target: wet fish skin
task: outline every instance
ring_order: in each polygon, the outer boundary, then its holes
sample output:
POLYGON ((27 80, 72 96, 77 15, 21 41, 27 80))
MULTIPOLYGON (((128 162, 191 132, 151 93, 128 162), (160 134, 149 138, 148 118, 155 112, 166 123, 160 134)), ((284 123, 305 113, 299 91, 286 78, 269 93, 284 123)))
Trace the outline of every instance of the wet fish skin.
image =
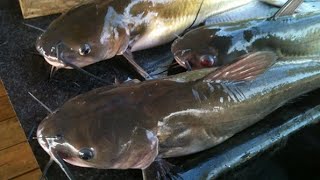
POLYGON ((152 0, 123 0, 119 1, 113 0, 94 0, 89 3, 82 5, 71 10, 56 19, 38 39, 36 45, 37 49, 51 65, 62 68, 71 68, 61 61, 62 59, 79 67, 83 67, 105 59, 109 59, 117 55, 123 54, 126 50, 135 51, 149 48, 163 44, 173 40, 186 29, 193 25, 197 25, 209 16, 215 14, 246 4, 253 0, 247 0, 235 2, 231 0, 152 0), (78 50, 90 46, 89 54, 81 55, 78 50), (199 11, 200 5, 202 9, 199 11))
POLYGON ((219 66, 233 62, 236 58, 249 52, 253 52, 263 50, 270 50, 278 53, 278 56, 285 56, 289 57, 300 56, 318 56, 320 52, 319 46, 320 24, 320 13, 305 13, 297 15, 282 17, 274 21, 269 21, 264 19, 234 23, 207 26, 198 28, 187 33, 181 38, 176 40, 172 46, 172 51, 174 54, 177 61, 184 67, 187 61, 194 69, 207 67, 206 63, 202 63, 201 57, 209 57, 215 61, 208 66, 219 66))
POLYGON ((78 96, 68 101, 59 109, 44 119, 38 128, 37 135, 39 143, 49 154, 51 149, 61 154, 66 162, 77 166, 106 169, 129 169, 133 168, 144 169, 150 165, 157 158, 161 158, 181 156, 201 151, 212 147, 224 141, 240 131, 255 123, 288 101, 300 95, 320 87, 320 63, 319 59, 305 58, 303 59, 279 61, 266 72, 255 80, 235 82, 229 81, 209 81, 205 78, 200 80, 185 82, 178 82, 170 80, 155 80, 129 85, 122 85, 113 89, 103 87, 78 96), (94 158, 85 160, 79 158, 79 151, 84 148, 93 150, 94 158), (61 139, 47 139, 58 135, 64 137, 61 139))

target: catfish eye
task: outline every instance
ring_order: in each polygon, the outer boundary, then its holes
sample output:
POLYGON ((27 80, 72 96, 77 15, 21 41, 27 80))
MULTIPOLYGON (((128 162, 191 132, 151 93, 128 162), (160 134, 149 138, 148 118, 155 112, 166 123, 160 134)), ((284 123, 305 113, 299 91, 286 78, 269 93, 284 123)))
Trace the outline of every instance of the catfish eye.
POLYGON ((84 148, 80 150, 79 153, 79 158, 81 158, 81 159, 86 161, 92 159, 94 156, 94 152, 92 148, 84 148))
POLYGON ((80 46, 79 50, 79 54, 83 56, 89 54, 91 52, 91 48, 89 44, 84 44, 80 46))
POLYGON ((208 67, 212 67, 215 63, 217 59, 216 56, 210 55, 204 55, 200 57, 200 62, 201 66, 208 67))

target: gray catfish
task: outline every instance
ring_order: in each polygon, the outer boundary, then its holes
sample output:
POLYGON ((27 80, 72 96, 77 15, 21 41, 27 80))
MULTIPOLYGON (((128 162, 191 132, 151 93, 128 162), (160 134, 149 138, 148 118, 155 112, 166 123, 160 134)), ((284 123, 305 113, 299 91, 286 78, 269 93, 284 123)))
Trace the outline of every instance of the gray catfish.
MULTIPOLYGON (((205 20, 205 25, 211 25, 232 22, 246 21, 249 20, 260 19, 272 17, 279 9, 279 7, 282 7, 286 2, 286 0, 270 0, 262 1, 264 0, 260 1, 253 1, 243 6, 234 9, 229 11, 224 12, 220 14, 215 15, 205 20)), ((310 2, 305 0, 295 11, 295 13, 304 13, 318 11, 320 8, 320 2, 318 1, 314 1, 310 2)))
MULTIPOLYGON (((63 163, 62 159, 72 165, 84 167, 107 169, 142 169, 147 171, 150 164, 158 159, 188 155, 210 148, 226 140, 242 130, 255 123, 288 101, 320 86, 320 59, 303 59, 280 61, 269 69, 268 68, 277 57, 271 52, 257 52, 249 55, 230 65, 218 68, 200 79, 180 82, 173 79, 169 80, 162 79, 147 81, 135 84, 124 84, 112 89, 108 87, 100 88, 78 96, 68 101, 60 108, 45 118, 38 127, 37 134, 39 144, 57 163, 63 163), (269 70, 262 74, 267 69, 269 70)), ((197 71, 191 71, 186 74, 197 73, 197 71)))
POLYGON ((41 36, 37 39, 36 48, 44 57, 48 63, 59 68, 70 68, 70 64, 79 67, 83 67, 105 59, 109 59, 117 55, 124 55, 136 68, 145 78, 149 78, 147 73, 134 61, 131 52, 149 48, 169 42, 173 40, 188 28, 197 25, 202 22, 208 17, 246 4, 255 0, 244 0, 240 1, 226 0, 93 0, 88 3, 72 9, 55 20, 41 36))
POLYGON ((303 56, 316 56, 320 55, 319 41, 320 31, 320 13, 316 13, 304 13, 292 16, 286 16, 277 18, 277 20, 268 20, 264 19, 234 23, 207 26, 201 27, 186 33, 183 37, 176 40, 172 46, 172 51, 179 64, 185 67, 190 65, 193 69, 217 66, 233 62, 237 57, 250 52, 269 50, 276 52, 279 57, 288 56, 286 57, 303 56))

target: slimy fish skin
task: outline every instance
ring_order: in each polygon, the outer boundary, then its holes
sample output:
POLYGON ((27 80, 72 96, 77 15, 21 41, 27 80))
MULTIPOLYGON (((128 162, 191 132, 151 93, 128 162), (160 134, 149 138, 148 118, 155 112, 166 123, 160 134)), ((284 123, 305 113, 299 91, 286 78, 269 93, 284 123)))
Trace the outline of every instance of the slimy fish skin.
POLYGON ((177 39, 172 46, 172 51, 178 63, 186 68, 186 63, 194 69, 218 66, 231 63, 238 57, 248 53, 267 50, 275 52, 279 57, 320 56, 320 39, 320 13, 304 13, 296 15, 280 17, 275 20, 258 19, 251 21, 244 21, 236 23, 232 23, 206 26, 195 29, 187 33, 181 38, 177 39))
MULTIPOLYGON (((232 136, 262 119, 273 111, 292 99, 320 87, 320 59, 309 58, 297 59, 289 58, 272 65, 277 57, 269 52, 258 52, 247 56, 230 65, 219 68, 195 80, 176 81, 177 78, 152 80, 134 84, 122 84, 115 88, 103 87, 78 96, 68 101, 60 108, 45 118, 39 126, 37 132, 38 142, 47 153, 52 156, 59 156, 65 161, 76 166, 105 169, 147 169, 155 159, 182 156, 198 152, 212 147, 226 140, 232 136)), ((195 70, 187 73, 197 73, 195 70)))
POLYGON ((70 10, 52 22, 45 32, 37 40, 36 47, 40 54, 43 55, 47 62, 52 65, 59 68, 71 68, 68 64, 74 65, 78 67, 83 67, 97 62, 102 60, 109 59, 117 55, 125 55, 128 60, 130 52, 132 52, 157 46, 172 41, 189 27, 197 25, 208 17, 246 4, 253 0, 236 1, 230 0, 93 0, 86 4, 81 5, 70 10))

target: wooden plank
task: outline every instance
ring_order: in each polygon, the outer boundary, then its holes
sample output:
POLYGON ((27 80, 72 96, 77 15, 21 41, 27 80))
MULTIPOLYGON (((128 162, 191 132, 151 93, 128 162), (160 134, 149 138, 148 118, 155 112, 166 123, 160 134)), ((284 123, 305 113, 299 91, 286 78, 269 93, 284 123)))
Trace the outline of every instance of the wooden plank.
POLYGON ((38 168, 38 165, 36 160, 28 143, 24 142, 9 148, 0 151, 0 179, 10 179, 24 174, 38 168))
POLYGON ((7 93, 3 84, 1 80, 0 81, 0 97, 7 95, 7 93))
POLYGON ((41 169, 37 169, 32 171, 17 177, 16 177, 11 180, 36 180, 40 179, 40 178, 42 174, 43 173, 39 170, 41 169))
MULTIPOLYGON (((27 141, 26 137, 19 121, 7 95, 3 95, 5 96, 0 97, 0 158, 0 180, 4 179, 10 179, 14 178, 19 179, 39 179, 39 173, 41 176, 41 171, 37 162, 34 156, 30 146, 27 141)), ((2 94, 7 94, 0 79, 0 89, 3 88, 2 94)))
POLYGON ((12 107, 8 96, 2 96, 4 97, 0 97, 0 122, 16 116, 16 115, 12 107))
POLYGON ((23 131, 21 126, 16 117, 12 118, 11 118, 5 121, 0 122, 0 135, 1 137, 0 150, 13 146, 26 141, 26 137, 24 131, 23 131))
POLYGON ((54 14, 63 12, 75 6, 85 2, 92 1, 90 0, 19 0, 22 13, 24 18, 29 18, 54 14))

